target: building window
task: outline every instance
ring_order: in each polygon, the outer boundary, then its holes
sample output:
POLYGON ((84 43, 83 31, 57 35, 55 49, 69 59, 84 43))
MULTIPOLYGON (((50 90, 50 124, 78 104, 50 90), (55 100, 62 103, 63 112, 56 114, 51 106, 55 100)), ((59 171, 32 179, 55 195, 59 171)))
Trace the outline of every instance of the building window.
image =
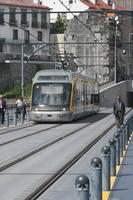
POLYGON ((13 31, 13 40, 18 40, 18 31, 19 30, 15 29, 13 31))
POLYGON ((42 12, 41 15, 41 28, 46 28, 47 24, 47 14, 44 12, 42 12))
POLYGON ((25 29, 24 35, 24 39, 25 43, 29 43, 30 41, 30 32, 26 30, 25 29))
POLYGON ((0 25, 3 25, 4 23, 4 15, 2 11, 0 11, 0 25))
POLYGON ((38 31, 38 41, 42 41, 42 32, 40 31, 38 31))
POLYGON ((21 18, 21 26, 28 26, 27 17, 27 10, 26 9, 22 9, 21 18))
POLYGON ((33 11, 32 14, 32 28, 37 28, 38 26, 38 18, 37 20, 38 17, 37 12, 33 11))
POLYGON ((73 0, 69 0, 69 4, 73 4, 73 0))
POLYGON ((10 25, 16 25, 16 21, 15 10, 13 7, 11 10, 10 8, 10 17, 9 21, 10 25))

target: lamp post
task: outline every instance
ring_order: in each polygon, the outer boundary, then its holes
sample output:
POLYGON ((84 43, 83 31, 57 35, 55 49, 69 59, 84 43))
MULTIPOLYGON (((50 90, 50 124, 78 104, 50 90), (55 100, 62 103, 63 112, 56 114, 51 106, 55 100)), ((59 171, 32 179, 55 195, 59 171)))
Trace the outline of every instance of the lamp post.
POLYGON ((133 32, 129 33, 129 73, 130 71, 129 75, 132 76, 132 61, 131 58, 132 60, 132 55, 131 51, 132 47, 131 49, 131 43, 133 40, 132 39, 133 33, 131 33, 133 32))
POLYGON ((117 39, 118 31, 118 27, 119 23, 118 16, 115 17, 115 24, 116 22, 115 26, 116 24, 115 31, 115 41, 114 54, 114 82, 117 83, 117 39))

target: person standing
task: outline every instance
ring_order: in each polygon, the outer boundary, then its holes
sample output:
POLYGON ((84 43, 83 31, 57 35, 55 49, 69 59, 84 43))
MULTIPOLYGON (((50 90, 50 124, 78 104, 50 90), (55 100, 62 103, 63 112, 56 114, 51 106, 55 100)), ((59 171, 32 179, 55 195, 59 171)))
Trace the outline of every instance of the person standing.
POLYGON ((3 125, 5 118, 6 105, 6 102, 3 97, 3 95, 0 95, 0 108, 1 122, 3 125))
POLYGON ((121 128, 119 127, 123 124, 125 112, 125 105, 123 101, 122 101, 120 96, 118 96, 115 103, 114 104, 113 108, 113 112, 115 116, 115 121, 117 128, 121 128))

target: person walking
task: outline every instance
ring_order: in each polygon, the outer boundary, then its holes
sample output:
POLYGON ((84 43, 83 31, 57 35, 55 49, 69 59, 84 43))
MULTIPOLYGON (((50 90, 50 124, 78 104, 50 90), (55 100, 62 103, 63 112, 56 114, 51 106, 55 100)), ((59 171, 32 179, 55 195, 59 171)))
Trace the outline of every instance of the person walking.
POLYGON ((4 124, 5 116, 6 106, 6 102, 3 97, 3 95, 0 95, 0 111, 1 119, 1 123, 4 124))
POLYGON ((20 96, 17 100, 16 102, 17 116, 17 118, 19 113, 20 115, 23 111, 23 118, 25 118, 26 108, 25 101, 24 103, 23 97, 20 96))
POLYGON ((114 104, 113 108, 113 112, 115 116, 115 121, 117 128, 120 128, 123 123, 124 119, 125 111, 125 105, 123 101, 122 101, 120 96, 117 96, 116 101, 114 104))

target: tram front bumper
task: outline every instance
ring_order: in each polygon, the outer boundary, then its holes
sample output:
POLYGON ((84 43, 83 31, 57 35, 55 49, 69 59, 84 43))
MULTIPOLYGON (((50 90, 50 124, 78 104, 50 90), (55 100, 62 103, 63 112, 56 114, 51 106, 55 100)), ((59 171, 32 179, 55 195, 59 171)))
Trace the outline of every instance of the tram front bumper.
POLYGON ((71 121, 72 119, 72 112, 68 111, 54 111, 48 112, 44 111, 46 112, 42 111, 31 111, 30 115, 30 119, 33 121, 39 122, 40 120, 40 122, 47 121, 56 121, 54 122, 59 121, 71 121))

